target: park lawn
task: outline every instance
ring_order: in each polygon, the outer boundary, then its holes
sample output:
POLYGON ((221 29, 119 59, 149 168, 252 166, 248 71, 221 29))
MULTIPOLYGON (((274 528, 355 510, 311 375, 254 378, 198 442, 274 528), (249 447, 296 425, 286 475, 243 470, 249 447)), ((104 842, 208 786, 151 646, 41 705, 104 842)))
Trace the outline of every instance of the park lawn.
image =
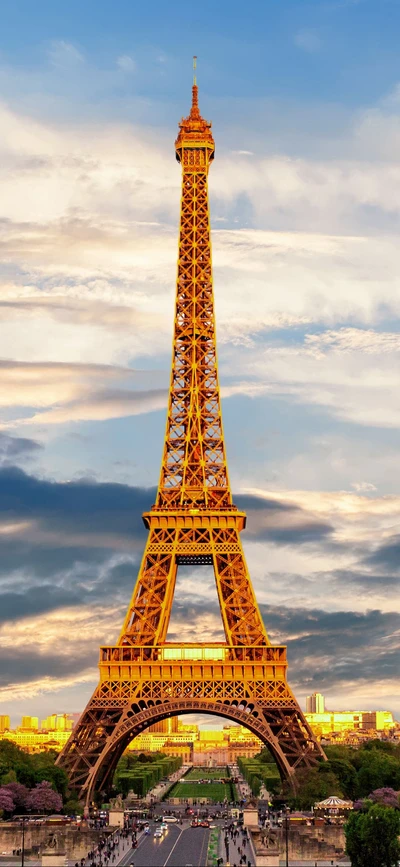
POLYGON ((221 802, 226 798, 229 802, 232 796, 229 785, 220 783, 207 783, 203 784, 195 783, 184 783, 178 782, 169 793, 169 797, 184 798, 192 798, 196 800, 203 798, 208 798, 216 802, 221 802))
POLYGON ((213 779, 219 779, 228 777, 227 771, 225 767, 220 767, 218 768, 192 768, 185 776, 186 780, 213 779))

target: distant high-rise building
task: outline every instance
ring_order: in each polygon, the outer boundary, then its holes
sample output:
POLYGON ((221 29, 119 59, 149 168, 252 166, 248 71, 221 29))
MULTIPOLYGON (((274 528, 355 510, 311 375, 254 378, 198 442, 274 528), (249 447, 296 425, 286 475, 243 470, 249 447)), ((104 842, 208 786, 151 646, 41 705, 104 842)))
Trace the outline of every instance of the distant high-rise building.
POLYGON ((28 716, 23 716, 21 723, 21 728, 27 730, 37 731, 39 723, 38 717, 28 716))
POLYGON ((178 730, 178 718, 175 716, 163 720, 148 727, 147 731, 152 733, 169 734, 176 733, 178 730))
POLYGON ((0 715, 0 732, 2 732, 6 731, 10 729, 10 716, 8 715, 0 715))
POLYGON ((71 731, 73 727, 74 723, 73 715, 67 714, 54 714, 50 715, 46 718, 41 721, 41 729, 49 731, 71 731))
POLYGON ((322 694, 315 692, 311 696, 307 696, 306 701, 306 713, 325 713, 325 698, 322 694))

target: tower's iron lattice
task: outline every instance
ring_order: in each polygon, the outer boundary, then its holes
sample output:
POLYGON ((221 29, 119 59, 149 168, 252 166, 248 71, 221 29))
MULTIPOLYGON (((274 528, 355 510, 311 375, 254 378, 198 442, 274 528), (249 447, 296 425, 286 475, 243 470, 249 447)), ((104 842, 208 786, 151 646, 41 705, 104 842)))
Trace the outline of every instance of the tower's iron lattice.
POLYGON ((138 577, 118 643, 100 648, 100 682, 57 762, 68 772, 71 785, 89 805, 95 791, 109 788, 118 759, 132 738, 153 723, 170 716, 190 712, 209 712, 243 724, 262 739, 274 756, 283 777, 292 781, 297 767, 314 765, 323 755, 286 680, 286 647, 271 646, 256 601, 239 537, 247 518, 232 502, 227 469, 221 413, 216 350, 207 174, 215 153, 211 124, 203 119, 198 109, 198 88, 194 82, 190 115, 182 120, 175 145, 177 161, 182 165, 182 190, 173 352, 167 423, 158 492, 155 505, 142 516, 149 533, 138 577), (213 565, 226 642, 175 644, 166 641, 178 567, 182 564, 208 564, 213 565))

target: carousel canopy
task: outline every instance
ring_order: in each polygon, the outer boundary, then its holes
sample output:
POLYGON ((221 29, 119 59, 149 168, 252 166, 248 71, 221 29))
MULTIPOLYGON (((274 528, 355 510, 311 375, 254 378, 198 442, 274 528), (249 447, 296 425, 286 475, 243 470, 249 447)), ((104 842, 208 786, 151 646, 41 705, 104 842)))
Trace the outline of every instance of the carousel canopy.
POLYGON ((327 809, 331 808, 338 809, 348 809, 353 807, 353 801, 347 801, 335 796, 331 796, 322 801, 315 804, 315 808, 322 809, 327 809))

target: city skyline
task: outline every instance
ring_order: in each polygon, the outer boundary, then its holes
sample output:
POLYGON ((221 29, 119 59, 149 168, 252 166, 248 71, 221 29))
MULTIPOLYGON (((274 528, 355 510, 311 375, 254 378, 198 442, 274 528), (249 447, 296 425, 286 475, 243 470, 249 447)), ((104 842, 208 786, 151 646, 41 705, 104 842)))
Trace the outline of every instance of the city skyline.
MULTIPOLYGON (((395 28, 376 13, 373 2, 320 4, 254 4, 258 25, 246 15, 245 32, 230 17, 225 40, 216 40, 223 3, 212 25, 195 30, 199 45, 192 46, 194 17, 182 22, 159 7, 157 25, 144 14, 136 31, 128 4, 119 0, 112 15, 104 9, 92 28, 90 0, 80 18, 74 1, 64 14, 39 12, 33 28, 11 38, 15 11, 5 10, 0 76, 4 257, 0 278, 3 398, 0 433, 2 673, 0 705, 18 716, 41 707, 45 717, 55 705, 84 707, 97 681, 98 645, 115 642, 134 583, 145 539, 140 513, 151 506, 159 473, 170 359, 180 179, 172 150, 178 122, 190 107, 191 53, 198 51, 201 110, 213 123, 217 156, 210 181, 217 321, 225 435, 235 502, 249 513, 243 544, 270 641, 288 644, 289 682, 300 702, 319 688, 339 704, 400 711, 398 683, 399 643, 398 574, 400 496, 394 467, 398 463, 400 314, 397 244, 399 214, 397 148, 400 73, 390 53, 395 28), (386 43, 385 55, 367 75, 370 40, 379 28, 386 43), (358 29, 357 45, 342 42, 349 25, 358 29), (261 65, 256 48, 269 60, 261 65)), ((222 633, 211 570, 182 568, 169 638, 218 640, 222 633)))

